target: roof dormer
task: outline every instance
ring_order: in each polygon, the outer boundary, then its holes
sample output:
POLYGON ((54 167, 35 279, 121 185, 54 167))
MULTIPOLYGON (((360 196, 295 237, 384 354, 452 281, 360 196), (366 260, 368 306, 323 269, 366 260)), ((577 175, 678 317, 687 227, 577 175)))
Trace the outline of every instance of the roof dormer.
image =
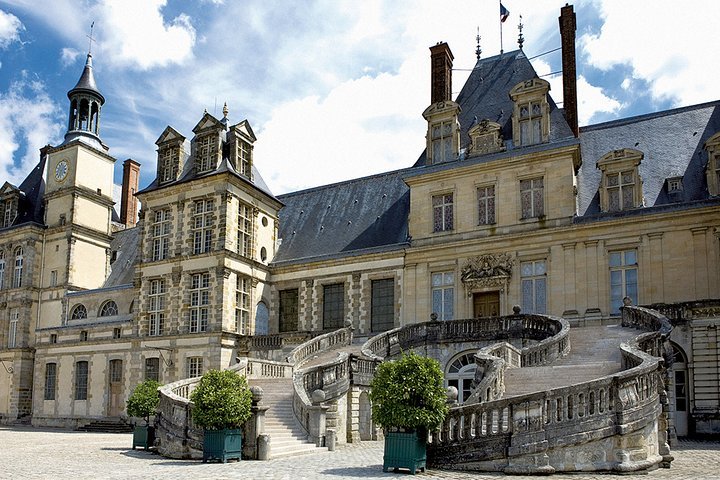
POLYGON ((257 139, 248 121, 243 119, 243 121, 229 128, 227 139, 229 146, 229 160, 236 172, 251 181, 253 180, 252 170, 253 164, 253 153, 254 143, 257 139))
POLYGON ((158 184, 163 184, 175 181, 182 175, 185 137, 168 125, 155 143, 158 147, 157 151, 158 155, 157 160, 157 180, 158 184))
POLYGON ((196 174, 206 173, 216 169, 221 159, 222 151, 222 134, 225 130, 225 126, 222 122, 206 112, 201 119, 193 129, 195 136, 192 141, 191 150, 196 174))
POLYGON ((483 119, 467 131, 471 141, 469 147, 469 156, 474 156, 502 151, 505 149, 501 132, 501 126, 498 122, 493 122, 487 119, 483 119))
POLYGON ((720 132, 717 132, 706 141, 704 146, 708 154, 708 161, 706 167, 706 175, 709 193, 712 196, 720 196, 720 132))
POLYGON ((513 133, 513 143, 517 146, 526 146, 549 142, 550 126, 550 109, 547 97, 551 85, 544 79, 534 78, 518 84, 512 88, 509 94, 514 104, 512 121, 513 133))
POLYGON ((21 193, 19 189, 8 182, 6 182, 0 189, 0 228, 12 226, 17 216, 21 193))
POLYGON ((602 180, 599 190, 601 211, 606 212, 613 212, 642 207, 643 203, 642 182, 638 168, 644 156, 641 151, 628 148, 610 151, 598 161, 596 167, 602 171, 602 180))

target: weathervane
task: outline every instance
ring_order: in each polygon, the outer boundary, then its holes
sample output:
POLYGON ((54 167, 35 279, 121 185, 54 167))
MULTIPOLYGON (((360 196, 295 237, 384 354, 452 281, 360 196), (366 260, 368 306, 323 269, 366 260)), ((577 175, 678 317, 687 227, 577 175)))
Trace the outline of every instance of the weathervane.
POLYGON ((91 24, 90 33, 89 35, 85 35, 89 38, 89 46, 88 53, 91 54, 93 40, 94 42, 95 40, 94 36, 93 38, 94 20, 91 24))
POLYGON ((520 23, 519 21, 518 28, 519 31, 518 42, 519 47, 522 51, 524 41, 524 37, 522 33, 523 28, 524 26, 522 22, 522 15, 519 15, 520 23))
POLYGON ((477 28, 476 43, 477 41, 476 49, 475 51, 477 60, 480 60, 482 51, 480 45, 480 41, 481 37, 479 34, 479 25, 477 28))

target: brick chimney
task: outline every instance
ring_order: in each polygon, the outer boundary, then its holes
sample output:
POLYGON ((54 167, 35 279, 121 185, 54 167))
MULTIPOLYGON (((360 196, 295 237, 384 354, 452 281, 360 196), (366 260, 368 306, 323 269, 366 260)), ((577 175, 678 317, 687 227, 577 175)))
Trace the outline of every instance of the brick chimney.
POLYGON ((441 42, 430 48, 431 54, 431 104, 451 100, 452 88, 452 64, 454 57, 447 43, 441 42))
POLYGON ((139 182, 140 164, 131 159, 126 159, 123 164, 123 173, 120 216, 120 220, 128 229, 136 225, 138 215, 137 200, 134 195, 138 190, 139 182))
POLYGON ((563 93, 564 97, 563 104, 565 117, 576 138, 579 136, 577 92, 576 57, 575 45, 576 17, 572 6, 566 4, 561 10, 561 14, 559 18, 559 25, 561 38, 562 56, 563 86, 563 93))

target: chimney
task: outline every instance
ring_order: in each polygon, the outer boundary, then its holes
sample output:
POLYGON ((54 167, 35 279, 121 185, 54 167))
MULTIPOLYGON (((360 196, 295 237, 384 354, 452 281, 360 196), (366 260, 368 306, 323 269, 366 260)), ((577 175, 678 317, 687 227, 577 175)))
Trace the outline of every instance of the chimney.
POLYGON ((123 174, 121 200, 120 220, 128 229, 136 225, 138 213, 137 206, 137 200, 134 195, 138 191, 139 181, 140 164, 131 159, 127 159, 123 164, 123 174))
POLYGON ((576 57, 575 46, 576 16, 573 10, 573 6, 566 4, 561 10, 561 14, 559 18, 559 23, 561 39, 562 55, 563 87, 563 93, 564 97, 563 104, 565 117, 576 138, 579 135, 577 95, 576 57))
POLYGON ((451 100, 452 88, 452 63, 454 58, 447 43, 441 42, 430 48, 431 54, 431 104, 451 100))

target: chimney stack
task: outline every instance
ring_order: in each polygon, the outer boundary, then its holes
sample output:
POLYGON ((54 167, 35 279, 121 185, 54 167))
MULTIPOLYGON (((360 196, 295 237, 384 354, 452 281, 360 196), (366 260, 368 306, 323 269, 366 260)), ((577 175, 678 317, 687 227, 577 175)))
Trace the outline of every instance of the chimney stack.
POLYGON ((139 182, 140 164, 131 159, 127 159, 123 164, 123 173, 120 216, 120 220, 127 228, 131 228, 135 226, 137 222, 138 213, 137 204, 137 200, 134 195, 138 190, 139 182))
POLYGON ((564 114, 567 121, 576 138, 579 135, 577 93, 576 58, 575 46, 576 16, 572 6, 566 4, 561 10, 561 14, 559 18, 559 24, 561 37, 562 57, 563 85, 563 92, 564 98, 563 102, 564 114))
POLYGON ((431 54, 431 104, 451 100, 452 90, 452 63, 454 58, 447 43, 441 42, 430 48, 431 54))

